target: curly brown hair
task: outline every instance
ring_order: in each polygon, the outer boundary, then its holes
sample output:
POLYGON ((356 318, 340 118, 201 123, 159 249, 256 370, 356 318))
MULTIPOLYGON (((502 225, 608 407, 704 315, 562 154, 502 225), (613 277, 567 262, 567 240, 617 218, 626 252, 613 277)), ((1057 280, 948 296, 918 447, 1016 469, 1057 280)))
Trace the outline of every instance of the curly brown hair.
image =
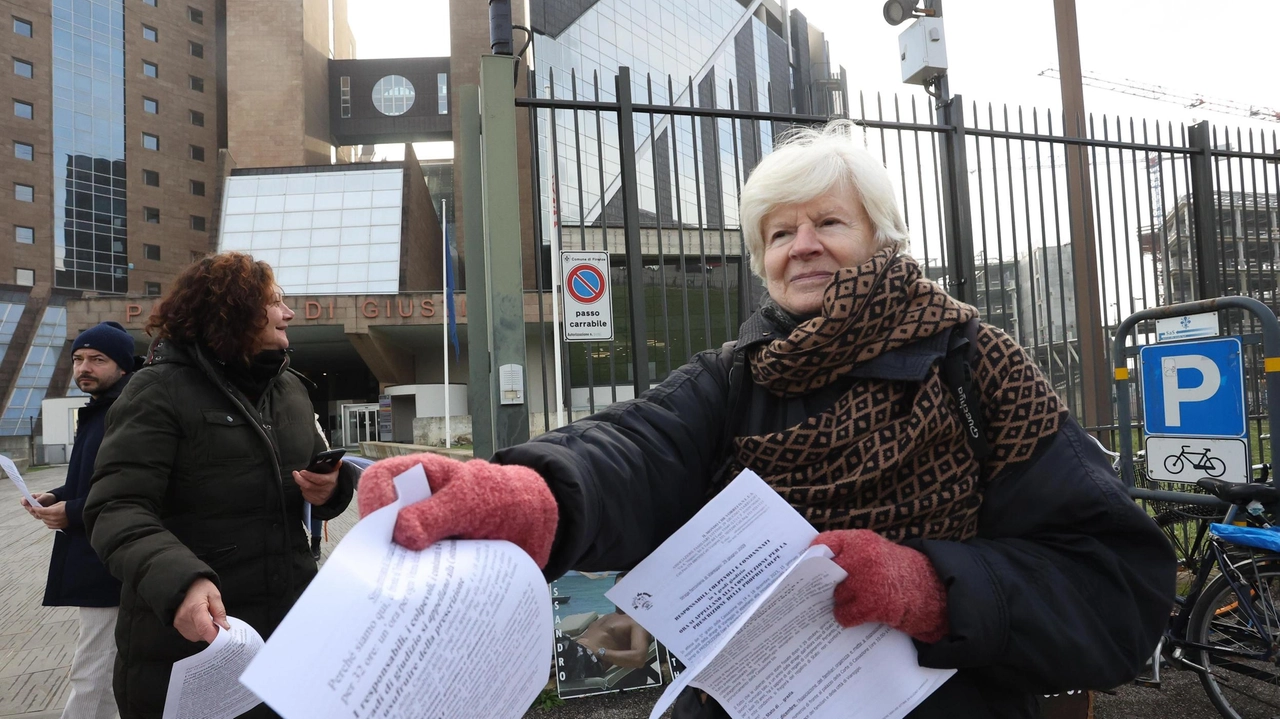
POLYGON ((168 292, 154 307, 145 328, 148 334, 186 344, 199 344, 209 349, 223 362, 248 361, 254 352, 257 337, 267 322, 266 310, 277 290, 273 271, 267 263, 255 260, 249 255, 237 251, 205 256, 187 268, 175 279, 168 292))

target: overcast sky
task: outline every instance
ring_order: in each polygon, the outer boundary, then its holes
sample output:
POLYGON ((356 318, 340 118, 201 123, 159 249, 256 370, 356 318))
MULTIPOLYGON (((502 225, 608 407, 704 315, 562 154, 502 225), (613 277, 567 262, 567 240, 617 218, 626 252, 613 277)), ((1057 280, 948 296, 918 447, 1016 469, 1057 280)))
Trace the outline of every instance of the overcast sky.
MULTIPOLYGON (((1231 100, 1246 105, 1280 108, 1280 89, 1274 81, 1276 27, 1280 27, 1280 3, 1230 0, 1077 0, 1082 67, 1104 77, 1161 85, 1175 91, 1231 100)), ((948 0, 944 6, 951 90, 969 100, 1053 109, 1060 105, 1057 83, 1038 74, 1058 64, 1051 0, 948 0)), ((901 82, 897 56, 897 36, 907 25, 892 28, 882 20, 880 0, 793 0, 792 4, 827 35, 833 61, 847 69, 850 92, 911 93, 901 82)), ((448 55, 447 0, 359 0, 350 4, 349 12, 360 58, 448 55)), ((1197 110, 1085 87, 1086 109, 1092 113, 1180 122, 1206 119, 1216 124, 1259 128, 1269 137, 1280 125, 1197 110)))

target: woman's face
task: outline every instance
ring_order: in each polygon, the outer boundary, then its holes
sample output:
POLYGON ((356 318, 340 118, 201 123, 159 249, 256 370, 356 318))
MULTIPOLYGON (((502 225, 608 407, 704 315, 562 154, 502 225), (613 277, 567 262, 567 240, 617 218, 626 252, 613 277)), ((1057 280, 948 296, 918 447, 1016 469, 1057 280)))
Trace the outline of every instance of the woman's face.
POLYGON ((277 350, 285 350, 289 345, 287 334, 288 322, 294 317, 294 313, 286 304, 281 290, 277 285, 274 289, 273 294, 266 307, 267 323, 259 333, 256 351, 277 350))
POLYGON ((874 227, 857 192, 837 189, 806 202, 780 206, 765 216, 762 222, 766 287, 773 301, 793 315, 814 315, 821 310, 824 291, 837 270, 860 265, 872 256, 877 248, 874 227))

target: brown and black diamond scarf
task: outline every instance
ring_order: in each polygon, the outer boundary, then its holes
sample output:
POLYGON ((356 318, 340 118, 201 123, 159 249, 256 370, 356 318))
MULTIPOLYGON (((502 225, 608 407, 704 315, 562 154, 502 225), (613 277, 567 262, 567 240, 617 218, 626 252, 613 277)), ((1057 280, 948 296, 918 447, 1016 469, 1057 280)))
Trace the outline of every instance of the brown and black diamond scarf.
MULTIPOLYGON (((785 431, 734 439, 736 464, 755 470, 820 531, 850 528, 871 529, 896 542, 916 537, 959 540, 974 537, 985 483, 1007 466, 1030 458, 1040 441, 1056 433, 1067 412, 1025 351, 1003 332, 981 324, 973 368, 991 453, 979 463, 967 441, 951 391, 943 381, 938 362, 921 382, 873 379, 858 379, 832 407, 785 431)), ((838 271, 824 294, 822 314, 797 326, 788 337, 763 345, 747 354, 753 381, 782 399, 802 396, 842 379, 857 365, 919 340, 950 330, 977 315, 976 309, 952 299, 936 284, 922 277, 917 262, 887 247, 859 266, 838 271)))

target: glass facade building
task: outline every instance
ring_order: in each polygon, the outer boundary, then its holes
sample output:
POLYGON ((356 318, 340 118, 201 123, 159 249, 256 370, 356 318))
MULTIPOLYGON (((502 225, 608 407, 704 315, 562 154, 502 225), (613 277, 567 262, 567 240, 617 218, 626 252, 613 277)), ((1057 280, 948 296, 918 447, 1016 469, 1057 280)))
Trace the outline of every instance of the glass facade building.
POLYGON ((123 0, 54 0, 52 4, 53 40, 53 167, 55 267, 54 283, 57 287, 113 293, 128 292, 128 268, 126 226, 124 15, 123 0))
POLYGON ((242 250, 273 266, 277 281, 287 294, 387 294, 399 291, 404 170, 398 168, 383 170, 299 173, 264 175, 235 175, 228 177, 219 250, 242 250))
MULTIPOLYGON (((541 97, 616 100, 614 77, 620 65, 631 68, 633 102, 793 112, 793 83, 783 22, 763 8, 760 0, 603 0, 595 3, 537 0, 533 3, 536 94, 541 97)), ((773 129, 769 123, 739 122, 736 133, 728 121, 691 123, 663 116, 635 124, 640 211, 662 215, 666 221, 710 226, 737 225, 736 189, 720 179, 740 176, 772 147, 773 129), (700 192, 672 192, 677 180, 685 189, 701 185, 700 192), (734 167, 735 146, 749 167, 734 167)), ((617 126, 613 114, 588 117, 560 111, 557 115, 555 144, 559 162, 554 172, 558 209, 564 224, 597 222, 602 210, 612 203, 619 188, 617 126)), ((544 160, 541 181, 544 207, 550 207, 552 167, 544 160)), ((551 130, 544 114, 538 128, 540 149, 552 147, 551 130)))
POLYGON ((25 436, 30 435, 51 381, 59 355, 66 341, 67 329, 67 313, 65 307, 50 305, 45 309, 34 338, 21 367, 8 404, 0 418, 0 436, 25 436))
MULTIPOLYGON (((650 380, 660 380, 696 352, 736 337, 746 254, 739 234, 738 189, 774 142, 776 123, 640 113, 634 116, 638 205, 644 255, 642 268, 628 268, 621 241, 622 187, 616 112, 540 111, 535 141, 541 212, 537 225, 545 264, 544 287, 553 274, 552 239, 564 250, 605 250, 611 253, 614 341, 570 344, 566 352, 572 408, 591 411, 619 398, 611 387, 632 381, 627 275, 638 271, 643 285, 650 380)), ((765 111, 784 114, 813 113, 808 86, 829 78, 829 65, 812 50, 825 48, 824 36, 797 11, 788 12, 765 0, 531 0, 535 81, 529 93, 544 98, 615 101, 618 67, 630 67, 632 103, 765 111)))

